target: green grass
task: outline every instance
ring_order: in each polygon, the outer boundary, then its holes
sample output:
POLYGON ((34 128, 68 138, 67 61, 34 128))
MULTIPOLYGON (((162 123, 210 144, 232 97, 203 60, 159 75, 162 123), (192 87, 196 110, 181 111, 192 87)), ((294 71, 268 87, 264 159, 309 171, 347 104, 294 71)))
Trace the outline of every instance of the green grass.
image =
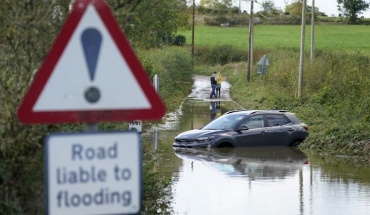
MULTIPOLYGON (((370 26, 360 25, 315 25, 315 49, 318 50, 346 51, 355 52, 359 51, 364 54, 370 55, 370 44, 369 40, 370 30, 370 26)), ((301 25, 256 25, 254 28, 254 48, 271 48, 286 47, 299 49, 301 37, 301 25)), ((223 28, 222 27, 200 26, 195 26, 195 33, 194 40, 195 46, 206 46, 229 45, 248 50, 248 35, 249 30, 247 26, 223 28)), ((307 24, 306 28, 305 47, 306 51, 310 51, 311 31, 311 26, 307 24)), ((178 33, 186 36, 187 44, 191 44, 191 30, 187 31, 182 31, 178 33)))

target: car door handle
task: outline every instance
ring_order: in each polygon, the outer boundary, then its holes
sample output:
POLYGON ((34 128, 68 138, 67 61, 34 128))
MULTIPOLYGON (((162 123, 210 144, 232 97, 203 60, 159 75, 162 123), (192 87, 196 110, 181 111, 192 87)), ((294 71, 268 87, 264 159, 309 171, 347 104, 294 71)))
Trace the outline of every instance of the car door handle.
POLYGON ((294 131, 294 130, 295 129, 291 128, 286 129, 291 132, 294 131))
POLYGON ((261 134, 265 135, 267 132, 268 131, 261 131, 261 134))

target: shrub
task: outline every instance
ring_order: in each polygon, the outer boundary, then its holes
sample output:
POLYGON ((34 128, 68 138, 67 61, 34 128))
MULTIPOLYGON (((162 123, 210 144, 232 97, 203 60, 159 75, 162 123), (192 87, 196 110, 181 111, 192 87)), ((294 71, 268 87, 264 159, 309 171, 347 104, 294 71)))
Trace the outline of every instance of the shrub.
POLYGON ((186 43, 186 37, 183 35, 178 35, 174 38, 173 45, 180 46, 184 46, 186 43))
POLYGON ((239 49, 229 45, 221 45, 223 46, 209 47, 200 47, 195 50, 195 57, 198 63, 210 64, 212 65, 219 64, 224 65, 228 63, 244 61, 246 58, 246 51, 242 50, 239 49))
POLYGON ((144 67, 152 78, 156 73, 159 77, 160 82, 159 91, 160 95, 164 98, 170 98, 169 100, 165 100, 165 104, 168 110, 176 110, 179 103, 171 99, 172 98, 178 101, 180 101, 190 93, 190 90, 193 83, 192 74, 193 76, 193 63, 191 55, 188 49, 186 48, 171 46, 173 47, 166 47, 159 49, 143 50, 139 52, 139 56, 144 67))

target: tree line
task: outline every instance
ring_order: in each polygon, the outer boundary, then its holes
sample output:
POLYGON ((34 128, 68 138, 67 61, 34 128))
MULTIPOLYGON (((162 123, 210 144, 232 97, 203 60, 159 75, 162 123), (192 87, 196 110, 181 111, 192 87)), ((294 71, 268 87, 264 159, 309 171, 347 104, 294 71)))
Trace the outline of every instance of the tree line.
MULTIPOLYGON (((262 11, 256 11, 256 14, 260 14, 272 16, 276 16, 281 14, 290 15, 294 16, 301 17, 302 11, 302 1, 298 0, 291 0, 293 1, 285 0, 285 8, 278 8, 275 4, 273 0, 253 0, 257 4, 261 5, 262 11)), ((363 0, 337 0, 337 5, 333 5, 333 7, 337 7, 338 12, 340 12, 339 16, 347 18, 349 23, 356 24, 359 20, 360 14, 368 10, 370 6, 370 2, 363 0)), ((237 12, 241 12, 248 13, 247 11, 241 11, 240 6, 242 2, 248 2, 253 1, 251 0, 201 0, 198 7, 199 11, 212 11, 213 13, 223 11, 223 13, 237 12)), ((319 16, 328 16, 325 13, 320 11, 321 8, 315 7, 315 13, 319 16)), ((306 5, 306 11, 309 15, 313 8, 309 5, 306 5)))

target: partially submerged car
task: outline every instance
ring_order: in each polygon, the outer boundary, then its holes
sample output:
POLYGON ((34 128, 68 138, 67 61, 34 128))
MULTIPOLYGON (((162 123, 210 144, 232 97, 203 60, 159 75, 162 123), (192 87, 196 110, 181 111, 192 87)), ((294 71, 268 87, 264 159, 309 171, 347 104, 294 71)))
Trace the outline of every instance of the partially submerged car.
POLYGON ((220 117, 212 121, 205 126, 203 128, 184 132, 175 137, 175 142, 173 143, 173 147, 228 147, 251 146, 297 146, 305 140, 309 134, 307 125, 295 116, 295 114, 284 110, 235 110, 227 112, 220 117))

